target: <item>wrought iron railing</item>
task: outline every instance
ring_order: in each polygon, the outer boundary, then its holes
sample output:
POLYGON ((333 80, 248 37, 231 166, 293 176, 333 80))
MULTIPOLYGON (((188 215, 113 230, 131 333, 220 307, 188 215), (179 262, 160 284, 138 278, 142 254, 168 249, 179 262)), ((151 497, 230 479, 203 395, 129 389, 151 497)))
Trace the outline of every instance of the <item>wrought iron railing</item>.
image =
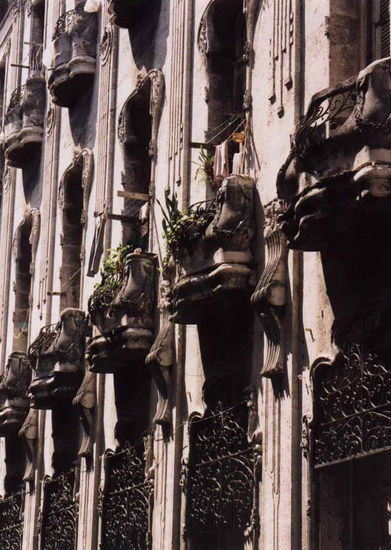
POLYGON ((44 481, 44 498, 41 529, 41 550, 76 550, 77 546, 78 506, 76 499, 76 484, 77 482, 76 469, 71 469, 53 478, 49 478, 44 481))
POLYGON ((243 407, 224 408, 220 402, 203 417, 194 419, 190 426, 190 455, 187 475, 184 483, 187 495, 186 535, 191 538, 207 540, 213 539, 218 543, 221 536, 228 532, 238 540, 247 538, 254 530, 257 520, 256 499, 255 495, 257 482, 256 459, 254 447, 248 443, 246 428, 243 421, 247 416, 247 410, 243 415, 243 407))
POLYGON ((345 351, 340 353, 332 364, 325 362, 318 365, 314 372, 314 457, 315 467, 321 467, 386 450, 391 448, 391 368, 375 354, 357 345, 351 345, 345 351))
POLYGON ((19 550, 22 548, 23 526, 24 498, 26 494, 22 491, 0 499, 0 546, 1 550, 19 550))
POLYGON ((5 124, 6 124, 12 121, 12 117, 20 107, 21 101, 27 85, 17 87, 12 93, 6 112, 5 117, 5 124))
POLYGON ((34 370, 36 366, 36 362, 38 358, 41 353, 47 350, 54 341, 58 333, 59 323, 55 323, 42 327, 37 338, 32 342, 28 350, 28 356, 31 365, 34 370))
POLYGON ((335 130, 342 125, 354 109, 356 102, 356 77, 355 77, 342 82, 335 86, 322 91, 314 95, 312 99, 306 114, 296 128, 294 139, 294 145, 296 152, 299 156, 304 156, 307 151, 312 147, 318 145, 323 141, 335 130))
POLYGON ((102 525, 102 550, 149 550, 151 546, 151 520, 153 489, 152 480, 147 478, 145 474, 144 445, 136 446, 128 444, 116 451, 107 454, 105 460, 106 481, 101 503, 102 525))
POLYGON ((56 23, 53 35, 53 40, 57 38, 65 32, 68 28, 74 21, 76 16, 83 14, 86 16, 90 15, 84 12, 83 8, 79 6, 72 10, 66 12, 60 16, 56 23))

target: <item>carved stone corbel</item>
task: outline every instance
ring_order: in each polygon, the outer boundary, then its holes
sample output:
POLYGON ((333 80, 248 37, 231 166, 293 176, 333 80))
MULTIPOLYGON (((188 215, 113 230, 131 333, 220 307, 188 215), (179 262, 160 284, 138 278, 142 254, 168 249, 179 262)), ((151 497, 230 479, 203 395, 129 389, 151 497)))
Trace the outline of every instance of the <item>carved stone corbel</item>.
POLYGON ((265 228, 266 256, 265 267, 251 300, 253 306, 258 314, 266 336, 266 355, 261 373, 263 376, 270 377, 281 375, 284 371, 285 366, 283 343, 284 332, 283 319, 286 304, 287 284, 287 256, 288 252, 286 244, 287 240, 282 230, 282 225, 279 220, 279 216, 286 210, 286 203, 281 200, 273 200, 265 209, 265 228))
POLYGON ((96 375, 88 369, 86 369, 83 381, 73 401, 73 405, 77 407, 79 411, 82 429, 82 439, 79 452, 79 457, 85 457, 88 463, 90 464, 92 459, 93 441, 94 414, 96 405, 96 375))
POLYGON ((171 286, 169 281, 163 280, 160 287, 161 293, 160 308, 162 316, 160 329, 155 341, 146 359, 146 364, 149 368, 156 384, 158 392, 158 401, 156 411, 153 422, 167 427, 171 421, 171 411, 169 405, 169 389, 171 372, 174 361, 175 351, 175 330, 174 325, 169 318, 169 294, 171 290, 171 286))
POLYGON ((19 436, 23 441, 26 457, 26 467, 23 480, 29 483, 32 488, 34 485, 35 459, 35 446, 38 436, 38 420, 39 410, 31 408, 22 427, 19 432, 19 436))

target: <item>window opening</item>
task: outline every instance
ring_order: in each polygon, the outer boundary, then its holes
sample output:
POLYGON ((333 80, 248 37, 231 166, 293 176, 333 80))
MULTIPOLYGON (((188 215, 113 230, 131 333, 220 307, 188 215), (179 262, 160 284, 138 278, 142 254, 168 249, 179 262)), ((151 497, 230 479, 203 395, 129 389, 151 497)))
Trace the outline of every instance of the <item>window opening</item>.
POLYGON ((67 307, 78 307, 80 300, 80 291, 82 262, 81 257, 83 230, 82 218, 83 206, 83 187, 82 183, 83 163, 83 157, 65 174, 62 184, 63 198, 62 243, 61 291, 60 304, 61 310, 67 307))

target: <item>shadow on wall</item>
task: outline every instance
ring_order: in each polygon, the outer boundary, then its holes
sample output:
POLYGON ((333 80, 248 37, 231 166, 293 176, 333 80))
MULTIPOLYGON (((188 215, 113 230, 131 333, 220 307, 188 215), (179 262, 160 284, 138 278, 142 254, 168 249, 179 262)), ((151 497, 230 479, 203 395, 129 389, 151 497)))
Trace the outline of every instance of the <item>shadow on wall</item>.
POLYGON ((69 107, 69 117, 70 127, 74 144, 77 145, 82 149, 86 147, 93 148, 95 141, 98 98, 98 84, 99 80, 98 67, 97 70, 94 87, 86 91, 75 104, 69 107))
POLYGON ((136 65, 139 71, 145 66, 146 72, 156 67, 162 67, 165 61, 167 52, 167 40, 169 29, 170 0, 155 0, 152 4, 146 3, 144 8, 138 12, 137 16, 132 19, 129 28, 129 38, 133 56, 136 65))
POLYGON ((40 154, 33 157, 29 163, 25 167, 22 172, 23 186, 26 204, 29 204, 33 208, 40 209, 42 198, 42 187, 39 183, 41 180, 41 162, 43 159, 43 154, 40 154))

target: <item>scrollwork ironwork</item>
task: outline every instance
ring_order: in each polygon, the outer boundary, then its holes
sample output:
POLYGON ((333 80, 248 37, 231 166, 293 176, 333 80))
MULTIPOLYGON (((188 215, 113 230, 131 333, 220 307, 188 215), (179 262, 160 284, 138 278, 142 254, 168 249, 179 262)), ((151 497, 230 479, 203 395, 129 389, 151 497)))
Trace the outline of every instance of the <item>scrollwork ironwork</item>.
POLYGON ((242 415, 244 407, 224 409, 220 402, 201 418, 196 418, 191 422, 190 429, 191 446, 186 487, 187 495, 187 511, 186 536, 195 537, 216 537, 228 530, 244 540, 255 531, 258 523, 255 497, 257 482, 256 451, 247 438, 247 411, 242 415))
POLYGON ((306 115, 299 123, 295 133, 295 140, 294 147, 298 156, 304 157, 309 148, 319 144, 326 138, 327 122, 332 130, 341 125, 355 108, 356 96, 356 78, 351 78, 334 87, 324 90, 313 97, 306 115))
POLYGON ((66 12, 60 16, 56 23, 52 39, 54 40, 64 33, 73 22, 78 15, 82 14, 89 15, 85 13, 82 7, 79 6, 74 9, 66 12))
POLYGON ((105 459, 106 481, 102 497, 102 550, 127 550, 131 548, 139 550, 149 550, 151 546, 151 522, 153 487, 153 479, 145 475, 145 466, 144 449, 142 445, 136 446, 127 443, 114 452, 108 452, 105 459))
POLYGON ((22 548, 23 526, 24 493, 25 492, 18 492, 4 498, 0 499, 0 544, 1 550, 19 550, 22 548))
POLYGON ((314 371, 314 401, 315 405, 314 428, 314 451, 315 468, 363 456, 391 448, 391 368, 373 352, 355 344, 350 346, 344 351, 339 353, 332 364, 322 362, 314 371))
POLYGON ((72 468, 53 478, 47 478, 44 482, 44 502, 42 518, 41 546, 41 550, 76 550, 77 542, 78 504, 75 497, 76 475, 76 470, 72 468))

